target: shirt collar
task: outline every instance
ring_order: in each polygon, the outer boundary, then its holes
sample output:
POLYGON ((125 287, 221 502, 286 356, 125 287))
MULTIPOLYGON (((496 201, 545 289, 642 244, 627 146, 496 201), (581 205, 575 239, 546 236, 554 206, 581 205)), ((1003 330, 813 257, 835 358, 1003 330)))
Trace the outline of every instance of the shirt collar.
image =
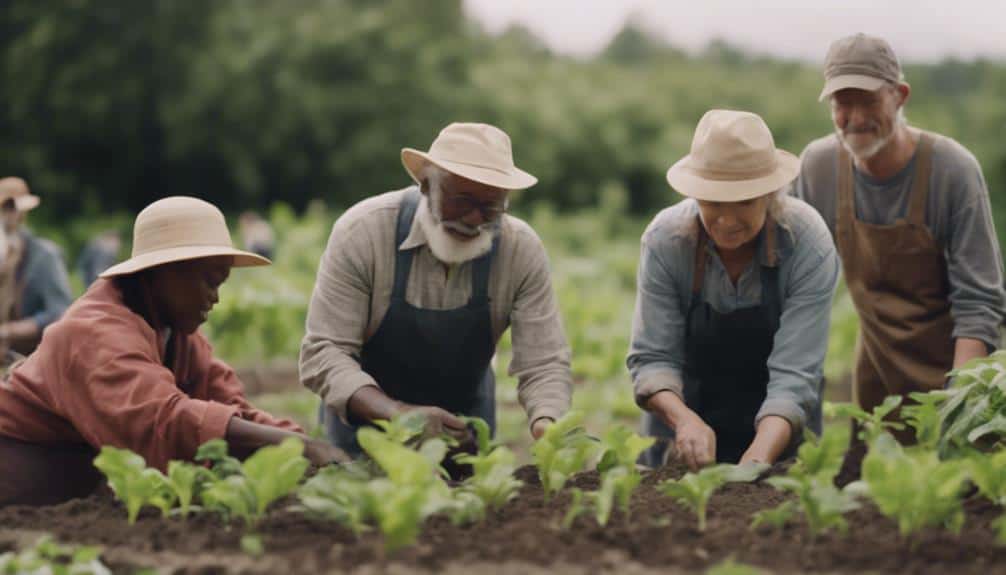
POLYGON ((406 251, 427 244, 428 240, 425 232, 423 228, 419 223, 419 217, 418 210, 423 208, 421 203, 413 219, 409 233, 405 239, 398 247, 398 251, 406 251))

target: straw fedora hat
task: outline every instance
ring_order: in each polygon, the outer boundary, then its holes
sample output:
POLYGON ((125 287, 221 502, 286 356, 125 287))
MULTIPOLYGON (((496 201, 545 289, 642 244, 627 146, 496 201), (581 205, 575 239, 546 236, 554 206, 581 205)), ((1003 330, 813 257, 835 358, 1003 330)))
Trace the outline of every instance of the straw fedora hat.
POLYGON ((682 195, 702 200, 720 202, 739 202, 772 193, 795 179, 799 172, 800 162, 796 156, 783 150, 776 149, 771 132, 760 116, 749 112, 724 110, 710 110, 702 117, 696 129, 689 154, 671 166, 666 175, 668 183, 682 195))
POLYGON ((130 258, 106 270, 99 276, 104 278, 129 274, 167 263, 213 256, 233 256, 233 267, 268 265, 271 261, 255 254, 235 249, 223 215, 214 205, 196 198, 181 196, 175 196, 159 200, 151 204, 139 213, 134 223, 132 253, 130 258))
POLYGON ((416 182, 420 183, 422 168, 428 164, 432 164, 464 178, 498 188, 509 190, 527 189, 537 183, 537 178, 518 168, 514 164, 509 136, 498 128, 487 124, 475 123, 452 123, 442 130, 432 144, 428 152, 407 148, 402 149, 401 156, 404 167, 416 182))
POLYGON ((14 201, 16 209, 20 212, 26 212, 38 206, 40 202, 39 197, 31 194, 28 186, 24 179, 16 177, 7 177, 0 180, 0 205, 10 199, 14 201))

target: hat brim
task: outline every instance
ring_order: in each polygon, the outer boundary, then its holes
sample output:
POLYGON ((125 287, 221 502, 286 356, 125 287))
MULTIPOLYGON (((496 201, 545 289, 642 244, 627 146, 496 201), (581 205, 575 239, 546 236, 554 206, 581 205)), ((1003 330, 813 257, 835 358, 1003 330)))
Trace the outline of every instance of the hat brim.
POLYGON ((271 265, 271 260, 256 254, 222 246, 184 246, 153 251, 133 257, 109 268, 101 273, 99 277, 104 278, 131 274, 160 265, 180 261, 219 256, 229 256, 233 257, 232 267, 247 267, 271 265))
POLYGON ((857 89, 874 92, 884 86, 887 82, 886 80, 872 76, 852 74, 836 76, 827 80, 823 89, 819 97, 819 101, 822 101, 834 93, 844 89, 857 89))
POLYGON ((402 148, 401 157, 403 165, 415 182, 420 183, 419 175, 425 165, 432 164, 459 176, 493 187, 509 190, 522 190, 534 186, 538 181, 536 177, 516 167, 507 172, 435 158, 424 152, 410 148, 402 148))
POLYGON ((40 202, 40 197, 29 194, 14 198, 15 206, 18 211, 22 212, 26 212, 31 210, 38 206, 40 202))
POLYGON ((666 178, 671 187, 684 196, 706 201, 723 202, 740 202, 773 193, 794 180, 800 172, 800 159, 785 150, 776 149, 776 169, 770 174, 753 179, 735 180, 714 180, 703 177, 689 166, 689 155, 678 161, 667 171, 666 178))

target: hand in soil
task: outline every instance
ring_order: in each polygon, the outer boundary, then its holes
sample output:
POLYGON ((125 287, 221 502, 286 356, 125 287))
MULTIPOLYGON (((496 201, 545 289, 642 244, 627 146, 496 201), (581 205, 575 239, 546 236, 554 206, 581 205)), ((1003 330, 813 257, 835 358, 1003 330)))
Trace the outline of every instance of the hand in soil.
POLYGON ((447 435, 462 444, 473 442, 474 438, 466 423, 455 415, 439 407, 429 406, 403 405, 403 412, 420 412, 426 416, 426 426, 424 432, 424 438, 432 438, 447 435))
POLYGON ((682 418, 675 430, 675 446, 677 455, 686 463, 693 472, 716 461, 716 439, 715 432, 696 414, 692 413, 689 417, 682 418))
POLYGON ((305 442, 305 448, 304 455, 313 465, 321 467, 333 463, 348 463, 352 458, 341 449, 330 444, 325 441, 312 439, 305 442))

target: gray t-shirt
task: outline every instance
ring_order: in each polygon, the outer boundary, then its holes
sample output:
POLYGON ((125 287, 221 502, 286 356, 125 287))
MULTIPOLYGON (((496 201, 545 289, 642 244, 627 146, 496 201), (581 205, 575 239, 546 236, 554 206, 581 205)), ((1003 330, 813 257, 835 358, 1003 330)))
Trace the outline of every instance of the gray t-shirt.
MULTIPOLYGON (((948 266, 951 312, 955 325, 952 336, 978 339, 993 347, 998 347, 1000 342, 999 328, 1006 312, 1006 293, 1003 286, 1003 264, 991 214, 988 190, 979 164, 970 152, 953 139, 934 134, 929 191, 925 217, 926 225, 944 251, 948 266)), ((839 139, 833 134, 810 143, 801 155, 801 172, 793 187, 793 194, 817 208, 834 236, 837 204, 838 158, 839 139)), ((907 166, 887 181, 878 181, 854 168, 854 181, 856 218, 866 223, 882 225, 892 224, 899 218, 906 217, 915 166, 914 156, 907 166)))

